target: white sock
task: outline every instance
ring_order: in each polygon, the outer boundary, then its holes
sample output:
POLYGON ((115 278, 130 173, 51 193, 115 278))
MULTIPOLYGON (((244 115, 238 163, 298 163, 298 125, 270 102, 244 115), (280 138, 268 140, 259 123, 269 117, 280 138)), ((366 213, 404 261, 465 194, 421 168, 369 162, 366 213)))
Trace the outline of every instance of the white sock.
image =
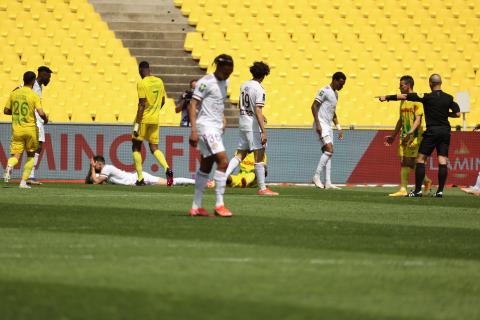
POLYGON ((202 201, 203 193, 208 181, 209 177, 210 176, 206 173, 202 172, 198 170, 196 175, 195 184, 195 193, 194 200, 192 206, 193 209, 197 209, 201 207, 202 205, 202 201))
POLYGON ((216 207, 218 207, 224 205, 223 195, 224 195, 226 184, 227 176, 225 172, 222 172, 217 170, 214 174, 214 178, 216 185, 216 207))
POLYGON ((37 165, 39 157, 39 154, 37 153, 35 153, 34 158, 34 165, 32 169, 30 174, 29 179, 34 179, 35 177, 35 169, 37 165))
POLYGON ((21 186, 26 186, 27 184, 26 180, 21 180, 20 183, 21 186))
POLYGON ((227 177, 231 175, 234 170, 238 167, 241 162, 241 158, 240 160, 237 156, 234 156, 230 161, 228 165, 227 169, 225 173, 227 177))
POLYGON ((327 162, 325 169, 325 180, 327 185, 331 185, 331 157, 330 157, 327 162))
POLYGON ((324 169, 325 169, 326 165, 332 154, 328 152, 324 152, 320 158, 315 174, 316 177, 317 175, 320 179, 322 174, 324 169))
POLYGON ((255 163, 255 172, 257 183, 259 187, 260 190, 264 190, 266 189, 265 180, 265 166, 263 162, 259 163, 255 163))
POLYGON ((474 188, 479 189, 480 189, 480 171, 479 174, 477 178, 476 184, 475 184, 474 188))
POLYGON ((194 185, 196 181, 194 179, 184 178, 179 177, 181 178, 174 178, 173 181, 173 185, 194 185))

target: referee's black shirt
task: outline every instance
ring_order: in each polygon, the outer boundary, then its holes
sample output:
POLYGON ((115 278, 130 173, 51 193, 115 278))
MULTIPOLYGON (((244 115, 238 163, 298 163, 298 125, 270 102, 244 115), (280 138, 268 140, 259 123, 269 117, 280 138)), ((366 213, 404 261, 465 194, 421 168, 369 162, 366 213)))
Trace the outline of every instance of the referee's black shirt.
POLYGON ((408 101, 414 101, 423 103, 426 125, 427 129, 435 127, 446 127, 451 128, 448 118, 449 117, 461 111, 458 105, 454 100, 452 96, 446 93, 441 90, 435 90, 435 91, 421 95, 419 95, 416 93, 410 93, 406 96, 408 101))

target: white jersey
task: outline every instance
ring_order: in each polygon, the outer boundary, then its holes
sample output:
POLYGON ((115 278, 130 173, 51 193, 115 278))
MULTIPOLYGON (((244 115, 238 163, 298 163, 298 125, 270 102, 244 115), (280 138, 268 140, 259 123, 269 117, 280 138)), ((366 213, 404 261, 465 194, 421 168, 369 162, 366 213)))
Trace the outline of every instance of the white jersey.
POLYGON ((338 95, 336 91, 332 89, 330 85, 328 85, 321 89, 320 89, 315 99, 321 105, 318 112, 318 118, 321 125, 326 126, 331 126, 336 111, 336 107, 338 100, 338 95))
POLYGON ((222 81, 218 80, 212 73, 203 77, 198 81, 193 94, 193 98, 200 101, 200 107, 197 116, 196 124, 200 127, 211 127, 221 129, 223 128, 224 110, 224 104, 227 97, 228 80, 222 81))
POLYGON ((137 180, 137 175, 136 173, 132 173, 126 172, 112 165, 110 165, 106 164, 103 168, 100 174, 100 176, 106 177, 108 182, 115 184, 124 185, 135 185, 135 184, 137 180))
POLYGON ((250 80, 243 83, 240 88, 240 108, 239 127, 241 131, 261 132, 261 129, 258 123, 256 116, 256 107, 263 107, 265 103, 265 90, 258 81, 250 80))
MULTIPOLYGON (((37 81, 36 79, 34 85, 32 89, 40 98, 41 101, 42 99, 42 88, 37 81)), ((41 127, 44 125, 44 121, 39 115, 35 109, 35 114, 37 125, 37 127, 41 127)))

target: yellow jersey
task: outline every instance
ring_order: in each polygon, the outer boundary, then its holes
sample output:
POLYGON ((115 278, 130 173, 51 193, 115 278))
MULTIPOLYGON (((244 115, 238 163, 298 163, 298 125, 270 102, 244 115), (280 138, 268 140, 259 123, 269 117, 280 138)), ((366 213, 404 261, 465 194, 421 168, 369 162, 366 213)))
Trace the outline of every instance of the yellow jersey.
MULTIPOLYGON (((253 172, 255 169, 255 161, 254 154, 255 153, 251 152, 247 154, 247 155, 240 164, 240 172, 245 173, 253 172)), ((266 167, 267 161, 267 156, 265 153, 264 158, 264 163, 266 167)))
POLYGON ((160 112, 162 105, 162 100, 166 95, 164 86, 163 81, 159 78, 152 76, 145 77, 137 83, 137 87, 138 95, 139 99, 146 99, 145 107, 141 123, 148 124, 158 124, 160 119, 160 112))
MULTIPOLYGON (((423 116, 423 105, 418 102, 405 101, 401 101, 400 106, 400 118, 402 122, 402 125, 400 133, 400 139, 403 139, 413 126, 416 116, 423 116)), ((423 132, 423 124, 422 124, 424 120, 422 118, 422 122, 414 133, 413 132, 412 139, 417 138, 421 136, 423 132)))
POLYGON ((12 130, 19 130, 25 128, 29 128, 36 127, 35 109, 41 109, 41 102, 39 96, 29 87, 22 87, 13 91, 10 95, 5 107, 10 110, 12 110, 12 130))

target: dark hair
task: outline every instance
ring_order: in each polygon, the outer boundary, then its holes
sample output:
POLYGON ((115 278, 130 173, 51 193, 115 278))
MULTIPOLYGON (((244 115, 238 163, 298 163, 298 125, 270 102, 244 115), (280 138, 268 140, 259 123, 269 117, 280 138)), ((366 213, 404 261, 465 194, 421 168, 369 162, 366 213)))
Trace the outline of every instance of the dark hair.
POLYGON ((93 157, 93 159, 96 163, 97 162, 105 163, 105 159, 104 157, 100 155, 97 155, 93 157))
POLYGON ((197 79, 194 79, 190 80, 190 84, 189 82, 190 86, 191 86, 193 82, 197 82, 199 80, 197 79))
POLYGON ((149 63, 146 61, 141 61, 139 64, 139 68, 142 69, 148 69, 149 67, 149 63))
POLYGON ((412 88, 414 87, 414 80, 412 76, 408 75, 405 75, 401 77, 400 80, 401 81, 405 82, 407 84, 412 88))
POLYGON ((43 72, 49 73, 50 74, 54 72, 48 67, 46 66, 40 66, 38 69, 38 73, 43 72))
POLYGON ((36 78, 36 74, 32 71, 26 71, 23 76, 23 80, 24 84, 31 84, 36 78))
POLYGON ((342 72, 337 71, 337 72, 334 73, 332 77, 332 80, 336 81, 341 80, 346 80, 346 75, 342 72))
POLYGON ((268 65, 266 63, 256 61, 258 62, 254 62, 252 66, 250 67, 250 71, 253 77, 258 79, 263 78, 268 75, 269 75, 270 71, 270 69, 268 65))
POLYGON ((215 63, 218 67, 227 66, 232 66, 234 65, 233 58, 229 55, 225 54, 221 54, 214 59, 214 65, 215 63))

